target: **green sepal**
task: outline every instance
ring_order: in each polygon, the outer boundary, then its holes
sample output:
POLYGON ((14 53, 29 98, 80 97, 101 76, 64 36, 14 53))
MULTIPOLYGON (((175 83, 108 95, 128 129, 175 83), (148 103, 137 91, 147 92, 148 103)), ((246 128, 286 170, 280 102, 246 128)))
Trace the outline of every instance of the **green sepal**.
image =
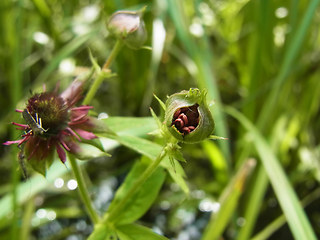
MULTIPOLYGON (((90 160, 94 158, 101 157, 110 157, 111 155, 103 150, 102 151, 98 148, 93 145, 94 144, 89 144, 81 142, 82 143, 78 143, 78 147, 76 152, 72 153, 77 159, 82 160, 90 160)), ((90 141, 92 141, 91 139, 90 141)))
POLYGON ((155 113, 151 107, 150 106, 150 111, 152 116, 156 122, 159 129, 160 128, 162 127, 162 123, 155 113))
MULTIPOLYGON (((47 169, 52 165, 54 158, 54 149, 50 149, 50 152, 45 154, 47 154, 48 155, 44 158, 40 158, 42 157, 38 154, 36 154, 40 152, 38 151, 28 160, 27 159, 28 165, 29 163, 32 168, 32 169, 41 174, 42 174, 45 178, 47 169)), ((26 150, 26 156, 28 156, 32 153, 26 150)), ((41 152, 43 151, 39 151, 41 152)))
POLYGON ((166 110, 166 106, 165 103, 154 94, 153 95, 159 103, 163 110, 165 111, 166 110))

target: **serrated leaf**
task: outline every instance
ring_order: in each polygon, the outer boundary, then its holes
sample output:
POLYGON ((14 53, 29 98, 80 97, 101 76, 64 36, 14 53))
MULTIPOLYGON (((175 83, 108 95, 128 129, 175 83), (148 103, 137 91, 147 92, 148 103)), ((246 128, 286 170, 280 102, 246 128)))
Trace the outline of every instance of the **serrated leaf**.
MULTIPOLYGON (((138 191, 133 195, 123 208, 120 214, 115 217, 112 222, 118 225, 128 224, 133 222, 140 218, 147 211, 154 201, 158 195, 158 193, 165 179, 166 175, 162 168, 158 168, 140 187, 138 191)), ((117 191, 115 196, 108 210, 108 212, 112 211, 123 198, 126 194, 132 187, 135 183, 135 180, 139 178, 143 173, 148 166, 149 165, 141 161, 137 161, 131 169, 125 180, 121 186, 117 191)))
POLYGON ((169 239, 165 237, 157 234, 150 229, 146 227, 136 224, 127 224, 129 225, 125 225, 117 226, 117 234, 120 239, 121 240, 167 240, 169 239))

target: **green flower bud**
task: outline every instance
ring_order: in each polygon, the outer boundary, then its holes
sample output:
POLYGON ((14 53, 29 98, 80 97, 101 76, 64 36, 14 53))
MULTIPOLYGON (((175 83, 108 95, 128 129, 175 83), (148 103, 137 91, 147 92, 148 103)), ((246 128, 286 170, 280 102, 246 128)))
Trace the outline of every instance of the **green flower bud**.
POLYGON ((212 133, 214 129, 214 121, 210 111, 206 102, 206 92, 202 91, 201 93, 199 89, 191 89, 188 91, 182 91, 178 93, 172 95, 167 99, 166 103, 165 124, 170 133, 178 140, 182 142, 189 143, 195 143, 204 140, 209 137, 212 133))
POLYGON ((144 22, 141 16, 144 9, 141 11, 118 11, 113 14, 110 18, 107 26, 110 32, 116 36, 117 38, 122 39, 127 46, 134 49, 137 49, 143 46, 147 38, 147 35, 144 22))

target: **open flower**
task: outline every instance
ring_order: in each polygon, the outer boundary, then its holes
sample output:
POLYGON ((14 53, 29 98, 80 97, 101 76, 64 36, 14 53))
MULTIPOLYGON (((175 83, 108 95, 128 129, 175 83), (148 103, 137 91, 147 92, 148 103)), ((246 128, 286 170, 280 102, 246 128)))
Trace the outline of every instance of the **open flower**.
POLYGON ((8 141, 3 144, 6 145, 17 144, 20 148, 24 149, 24 156, 33 168, 35 170, 45 175, 47 167, 51 165, 55 150, 63 164, 66 160, 66 151, 75 154, 81 153, 81 149, 78 143, 81 139, 90 140, 98 137, 92 131, 96 128, 95 119, 88 116, 88 111, 94 107, 90 106, 84 106, 74 107, 81 97, 84 81, 79 80, 75 80, 64 92, 59 95, 56 91, 39 93, 32 96, 28 101, 25 110, 15 110, 22 114, 26 124, 12 123, 17 126, 19 130, 25 130, 21 139, 14 141, 8 141))

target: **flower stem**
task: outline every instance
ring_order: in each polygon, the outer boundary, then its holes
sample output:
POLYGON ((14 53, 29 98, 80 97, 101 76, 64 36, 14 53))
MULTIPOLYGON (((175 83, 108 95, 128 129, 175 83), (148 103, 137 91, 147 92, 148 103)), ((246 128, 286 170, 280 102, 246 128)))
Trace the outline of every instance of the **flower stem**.
POLYGON ((76 161, 75 157, 73 155, 69 154, 69 160, 75 177, 77 181, 80 195, 82 200, 93 223, 96 224, 100 221, 99 217, 97 213, 94 209, 91 201, 89 195, 83 176, 80 168, 76 161))
POLYGON ((97 75, 86 96, 82 104, 84 105, 88 105, 92 100, 95 95, 101 84, 105 78, 106 75, 103 73, 106 72, 114 59, 115 59, 123 45, 121 40, 117 40, 117 41, 112 50, 102 69, 97 75))
POLYGON ((102 69, 103 70, 107 70, 111 64, 112 62, 118 54, 120 50, 121 49, 123 44, 121 40, 117 40, 117 41, 114 47, 113 48, 111 53, 105 63, 102 69))
POLYGON ((155 161, 152 162, 144 172, 135 182, 131 188, 116 206, 108 213, 107 214, 103 220, 103 224, 110 223, 115 217, 119 215, 119 214, 123 209, 123 208, 136 192, 142 185, 152 174, 157 168, 159 165, 162 159, 166 156, 167 152, 166 148, 165 146, 157 157, 155 161))

